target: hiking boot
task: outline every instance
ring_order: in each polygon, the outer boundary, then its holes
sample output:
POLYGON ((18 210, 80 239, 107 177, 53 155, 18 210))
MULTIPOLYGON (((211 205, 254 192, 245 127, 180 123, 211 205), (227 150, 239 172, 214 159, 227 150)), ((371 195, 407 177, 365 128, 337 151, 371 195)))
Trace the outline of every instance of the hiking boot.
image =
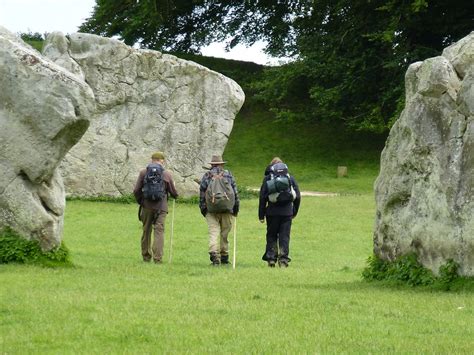
POLYGON ((220 255, 215 253, 209 253, 210 257, 211 265, 215 266, 219 266, 220 264, 220 255))
POLYGON ((274 268, 276 264, 275 261, 271 260, 269 262, 268 260, 268 265, 269 267, 274 268))

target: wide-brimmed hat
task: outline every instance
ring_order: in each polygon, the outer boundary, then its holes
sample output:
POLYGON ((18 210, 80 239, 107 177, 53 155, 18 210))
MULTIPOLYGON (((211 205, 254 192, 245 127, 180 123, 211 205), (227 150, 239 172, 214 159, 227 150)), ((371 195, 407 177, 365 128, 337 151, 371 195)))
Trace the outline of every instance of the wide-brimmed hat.
POLYGON ((223 161, 222 156, 217 155, 213 155, 211 159, 211 162, 208 163, 212 165, 225 164, 226 162, 227 161, 223 161))

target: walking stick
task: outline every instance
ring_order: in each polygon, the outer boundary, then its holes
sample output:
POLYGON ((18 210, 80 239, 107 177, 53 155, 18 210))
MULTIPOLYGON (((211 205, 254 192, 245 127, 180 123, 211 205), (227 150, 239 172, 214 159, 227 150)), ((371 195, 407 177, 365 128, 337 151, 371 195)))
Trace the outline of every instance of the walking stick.
POLYGON ((237 240, 236 237, 237 221, 237 217, 234 217, 234 230, 233 247, 233 260, 232 265, 234 270, 236 266, 236 244, 237 240))
POLYGON ((172 261, 172 246, 174 230, 174 223, 175 209, 175 205, 176 199, 173 199, 172 217, 171 224, 170 244, 169 255, 169 263, 173 262, 172 261))

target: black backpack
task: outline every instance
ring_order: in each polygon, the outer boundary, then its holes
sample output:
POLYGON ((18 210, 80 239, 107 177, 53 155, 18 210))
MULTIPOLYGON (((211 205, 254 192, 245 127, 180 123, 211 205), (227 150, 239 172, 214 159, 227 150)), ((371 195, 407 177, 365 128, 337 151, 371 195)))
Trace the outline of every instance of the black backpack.
POLYGON ((296 194, 291 183, 290 174, 289 176, 287 164, 282 163, 272 165, 269 178, 266 182, 268 191, 268 198, 270 202, 275 203, 280 205, 289 203, 294 201, 296 194))
POLYGON ((160 164, 154 164, 152 163, 147 166, 142 189, 143 195, 144 198, 151 201, 161 201, 166 195, 166 190, 165 183, 163 179, 163 175, 164 169, 160 164))

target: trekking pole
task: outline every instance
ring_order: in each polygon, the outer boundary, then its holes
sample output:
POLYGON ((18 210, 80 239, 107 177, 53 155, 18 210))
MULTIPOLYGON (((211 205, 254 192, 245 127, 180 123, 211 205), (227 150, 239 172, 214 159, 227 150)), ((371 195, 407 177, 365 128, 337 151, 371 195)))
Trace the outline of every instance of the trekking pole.
POLYGON ((171 224, 170 244, 169 255, 169 263, 171 263, 172 259, 172 246, 174 230, 174 223, 175 209, 175 205, 176 199, 173 199, 172 217, 171 224))
POLYGON ((233 260, 232 265, 234 270, 236 266, 236 244, 237 240, 236 237, 237 221, 237 217, 234 217, 234 230, 233 247, 233 260))

